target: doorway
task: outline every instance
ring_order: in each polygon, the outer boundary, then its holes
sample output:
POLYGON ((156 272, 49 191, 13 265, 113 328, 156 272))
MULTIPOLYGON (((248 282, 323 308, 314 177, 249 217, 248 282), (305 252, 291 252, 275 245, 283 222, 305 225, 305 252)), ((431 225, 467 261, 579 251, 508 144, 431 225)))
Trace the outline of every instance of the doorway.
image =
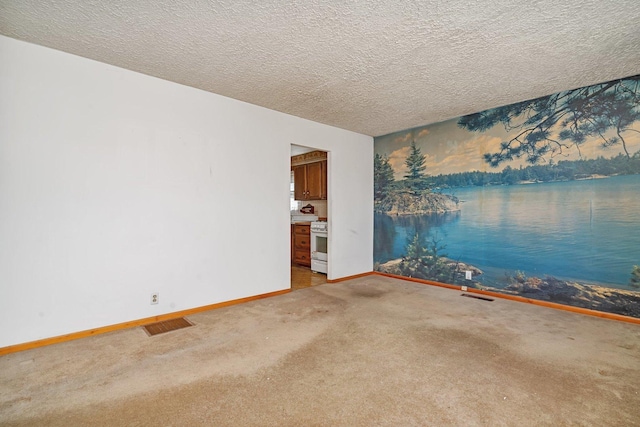
POLYGON ((310 236, 311 223, 317 221, 328 221, 328 190, 327 186, 328 164, 328 152, 315 148, 292 144, 290 154, 290 216, 291 220, 290 237, 290 251, 291 281, 290 285, 292 290, 302 289, 327 283, 327 273, 314 272, 312 268, 311 235, 310 236))

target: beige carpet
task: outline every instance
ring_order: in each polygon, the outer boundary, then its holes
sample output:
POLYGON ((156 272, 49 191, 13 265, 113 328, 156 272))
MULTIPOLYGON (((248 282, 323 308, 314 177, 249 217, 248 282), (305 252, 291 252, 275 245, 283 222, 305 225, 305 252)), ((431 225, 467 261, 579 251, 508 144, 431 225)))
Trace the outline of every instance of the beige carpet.
POLYGON ((0 357, 0 425, 49 426, 121 425, 126 426, 262 425, 267 426, 406 426, 441 425, 488 426, 564 425, 623 426, 640 425, 640 326, 633 325, 504 300, 490 302, 460 297, 460 292, 375 276, 309 288, 272 298, 189 316, 195 326, 149 338, 141 327, 0 357))

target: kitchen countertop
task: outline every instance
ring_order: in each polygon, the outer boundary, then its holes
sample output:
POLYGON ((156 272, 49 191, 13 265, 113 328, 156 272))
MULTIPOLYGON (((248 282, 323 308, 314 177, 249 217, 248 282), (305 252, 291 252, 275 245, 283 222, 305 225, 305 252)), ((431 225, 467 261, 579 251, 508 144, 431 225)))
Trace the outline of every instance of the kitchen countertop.
POLYGON ((291 224, 303 224, 308 225, 312 222, 317 221, 327 221, 327 217, 320 217, 313 214, 292 213, 290 219, 291 224))

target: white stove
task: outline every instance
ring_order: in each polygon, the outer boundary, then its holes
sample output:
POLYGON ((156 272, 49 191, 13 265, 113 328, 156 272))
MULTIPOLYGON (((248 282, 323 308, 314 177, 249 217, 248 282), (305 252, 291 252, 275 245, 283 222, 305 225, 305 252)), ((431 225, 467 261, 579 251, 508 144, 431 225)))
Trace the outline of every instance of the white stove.
POLYGON ((328 223, 325 221, 313 221, 310 226, 311 244, 311 271, 327 274, 328 253, 327 249, 328 245, 328 223))

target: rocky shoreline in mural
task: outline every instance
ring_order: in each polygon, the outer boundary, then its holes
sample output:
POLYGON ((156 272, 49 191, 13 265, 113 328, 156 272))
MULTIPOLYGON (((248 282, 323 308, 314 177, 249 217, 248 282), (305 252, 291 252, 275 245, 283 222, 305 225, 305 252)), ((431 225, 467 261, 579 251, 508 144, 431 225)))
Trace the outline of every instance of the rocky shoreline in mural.
POLYGON ((523 297, 563 304, 600 311, 634 317, 640 318, 640 292, 607 287, 561 280, 548 275, 543 279, 536 277, 527 278, 516 276, 509 285, 503 289, 483 288, 487 290, 518 295, 523 297))
MULTIPOLYGON (((640 318, 640 291, 626 290, 562 280, 549 276, 543 279, 536 277, 525 277, 522 273, 518 273, 510 279, 510 284, 503 288, 499 288, 487 286, 475 280, 464 280, 464 271, 472 271, 472 276, 476 277, 482 274, 482 270, 468 264, 442 257, 442 261, 457 272, 463 278, 456 284, 489 291, 556 303, 621 315, 640 318)), ((375 270, 380 272, 402 276, 402 275, 425 280, 433 280, 428 277, 420 277, 416 274, 412 275, 402 274, 402 265, 404 258, 391 260, 385 263, 376 265, 375 270)))
MULTIPOLYGON (((474 266, 458 261, 453 260, 445 257, 438 257, 446 266, 450 268, 458 274, 464 277, 466 271, 472 271, 472 278, 483 274, 482 270, 474 266)), ((396 275, 402 275, 407 276, 407 274, 402 274, 403 268, 403 263, 407 263, 403 257, 398 259, 394 259, 382 264, 376 264, 374 269, 379 272, 396 275)), ((420 276, 417 271, 409 272, 408 277, 430 280, 429 278, 420 276)), ((465 280, 466 284, 470 286, 476 282, 465 280)))
POLYGON ((374 209, 376 213, 383 213, 389 215, 419 215, 433 213, 441 213, 459 210, 459 199, 455 196, 427 191, 417 192, 406 190, 399 190, 395 191, 391 191, 380 200, 375 200, 374 205, 374 209))

